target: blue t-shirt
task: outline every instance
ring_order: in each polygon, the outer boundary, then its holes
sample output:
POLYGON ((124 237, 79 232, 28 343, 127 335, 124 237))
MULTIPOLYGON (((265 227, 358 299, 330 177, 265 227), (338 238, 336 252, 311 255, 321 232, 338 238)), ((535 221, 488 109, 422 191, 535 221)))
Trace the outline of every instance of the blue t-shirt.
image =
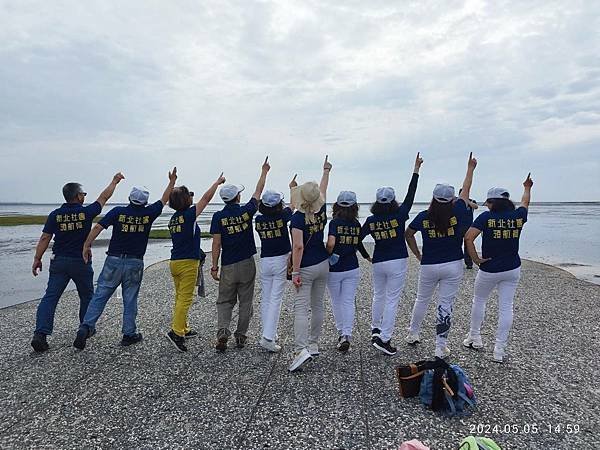
POLYGON ((172 216, 169 222, 169 229, 173 246, 171 252, 171 260, 194 259, 200 259, 200 229, 196 222, 196 206, 194 205, 185 210, 175 212, 172 216))
POLYGON ((303 231, 303 237, 304 249, 301 264, 301 268, 316 265, 329 258, 323 241, 324 235, 324 229, 327 222, 326 205, 325 205, 314 215, 315 219, 314 223, 306 223, 305 214, 296 210, 291 219, 290 228, 295 228, 303 231))
POLYGON ((102 207, 97 201, 87 206, 71 203, 65 203, 59 208, 50 213, 43 228, 43 232, 54 235, 54 243, 52 249, 53 254, 58 256, 75 257, 82 258, 83 245, 91 229, 92 225, 93 219, 100 214, 102 207))
POLYGON ((519 240, 523 226, 527 221, 527 216, 528 210, 524 207, 520 207, 513 211, 497 212, 486 211, 479 215, 475 220, 472 226, 482 231, 482 258, 492 258, 491 260, 481 264, 480 269, 486 272, 496 273, 515 269, 521 265, 520 257, 518 253, 519 247, 519 240))
POLYGON ((210 232, 212 234, 220 234, 222 251, 221 262, 223 266, 230 265, 249 258, 256 253, 256 250, 252 225, 252 219, 257 210, 258 204, 256 198, 251 198, 249 202, 244 205, 236 204, 227 204, 221 211, 215 212, 212 218, 210 232))
POLYGON ((147 247, 150 232, 152 224, 162 212, 164 206, 161 200, 146 206, 130 204, 127 206, 119 206, 112 209, 98 222, 105 229, 112 226, 112 234, 108 249, 108 254, 120 255, 124 254, 143 258, 147 247))
POLYGON ((444 232, 436 231, 434 223, 429 219, 427 210, 420 212, 409 225, 409 228, 421 232, 423 241, 421 265, 427 265, 444 263, 463 259, 464 255, 462 250, 463 234, 464 227, 469 224, 467 207, 463 199, 458 199, 453 206, 453 215, 450 219, 450 227, 444 232))
POLYGON ((334 218, 329 225, 329 236, 335 236, 335 245, 332 253, 339 255, 339 261, 330 267, 330 272, 343 272, 359 268, 358 259, 356 253, 357 247, 361 241, 360 238, 361 225, 357 220, 351 221, 334 218))
POLYGON ((268 216, 264 215, 258 215, 255 219, 255 228, 261 240, 261 257, 268 257, 279 256, 287 254, 291 251, 291 245, 287 225, 292 216, 292 211, 288 206, 280 213, 268 216))
POLYGON ((370 233, 375 242, 374 251, 372 261, 375 263, 397 259, 407 258, 408 256, 404 235, 405 229, 405 223, 409 217, 408 213, 410 208, 402 204, 395 213, 383 215, 372 215, 367 218, 361 229, 361 240, 370 233))

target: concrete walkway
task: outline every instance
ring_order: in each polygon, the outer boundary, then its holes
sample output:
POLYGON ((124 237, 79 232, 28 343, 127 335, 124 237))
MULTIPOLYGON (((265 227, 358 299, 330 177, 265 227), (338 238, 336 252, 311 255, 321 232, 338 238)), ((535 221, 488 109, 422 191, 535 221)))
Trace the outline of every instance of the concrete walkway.
POLYGON ((480 402, 473 416, 462 418, 442 418, 423 408, 416 399, 400 400, 394 375, 394 366, 432 356, 434 348, 434 309, 432 304, 425 322, 420 345, 414 348, 402 343, 416 293, 417 267, 412 258, 407 284, 398 315, 395 339, 400 354, 392 358, 383 356, 370 346, 370 298, 372 293, 370 269, 365 263, 357 299, 357 319, 353 347, 345 356, 335 351, 335 331, 328 297, 320 357, 299 374, 288 375, 287 368, 292 356, 292 288, 287 289, 279 332, 284 349, 280 354, 267 354, 258 346, 260 289, 258 282, 249 347, 220 354, 214 351, 216 283, 208 282, 208 299, 200 299, 191 309, 191 322, 202 336, 189 344, 188 354, 177 353, 162 334, 169 328, 174 290, 166 262, 147 268, 140 296, 138 323, 146 341, 130 348, 120 348, 121 304, 113 299, 85 351, 80 352, 71 347, 77 327, 75 292, 66 294, 61 301, 48 354, 34 354, 29 346, 37 301, 0 310, 0 449, 35 448, 200 448, 204 449, 297 448, 379 449, 396 448, 405 440, 418 438, 435 449, 456 449, 462 437, 473 433, 494 438, 505 449, 598 448, 600 438, 599 386, 600 287, 577 280, 565 271, 537 263, 525 262, 516 302, 509 363, 500 366, 490 361, 496 315, 495 296, 489 304, 484 336, 487 351, 475 352, 462 347, 461 342, 467 329, 475 270, 466 272, 455 310, 455 319, 450 338, 451 361, 460 364, 469 374, 480 402))

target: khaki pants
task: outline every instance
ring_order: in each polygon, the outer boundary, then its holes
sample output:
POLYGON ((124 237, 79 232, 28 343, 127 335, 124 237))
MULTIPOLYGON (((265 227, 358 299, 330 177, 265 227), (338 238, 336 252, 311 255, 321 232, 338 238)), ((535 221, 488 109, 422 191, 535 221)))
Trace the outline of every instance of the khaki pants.
POLYGON ((176 260, 170 261, 170 269, 174 282, 176 296, 175 301, 172 322, 172 330, 179 336, 183 336, 190 331, 187 319, 189 309, 193 301, 196 282, 198 275, 199 260, 195 259, 185 259, 183 260, 176 260))
POLYGON ((246 335, 253 312, 253 305, 254 287, 256 272, 256 268, 254 258, 250 257, 251 258, 221 267, 218 298, 217 299, 218 329, 225 329, 229 330, 233 309, 239 298, 239 314, 236 334, 246 335))
POLYGON ((318 344, 324 318, 324 298, 326 286, 329 274, 329 262, 326 260, 318 264, 300 269, 300 273, 302 284, 296 294, 294 302, 294 320, 295 350, 298 352, 312 344, 318 344))

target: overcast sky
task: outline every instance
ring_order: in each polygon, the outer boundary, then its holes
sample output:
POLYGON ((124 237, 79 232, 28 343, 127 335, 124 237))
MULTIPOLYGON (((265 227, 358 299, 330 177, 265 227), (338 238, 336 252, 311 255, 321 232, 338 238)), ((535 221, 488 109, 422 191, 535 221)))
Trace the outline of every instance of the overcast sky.
POLYGON ((355 190, 361 202, 370 202, 377 187, 391 184, 404 196, 417 150, 425 159, 416 200, 429 200, 435 182, 461 183, 469 150, 479 158, 472 197, 482 199, 490 186, 505 186, 520 199, 523 179, 530 170, 535 182, 532 199, 543 201, 600 201, 600 1, 375 1, 323 0, 288 2, 216 1, 0 1, 0 201, 61 202, 61 185, 78 180, 93 197, 119 169, 127 176, 114 200, 125 200, 132 185, 146 185, 157 199, 167 183, 167 169, 177 164, 181 183, 200 193, 223 171, 230 182, 254 186, 266 154, 273 165, 267 186, 285 191, 290 177, 297 172, 300 182, 318 178, 325 153, 333 164, 329 200, 341 190, 355 190))

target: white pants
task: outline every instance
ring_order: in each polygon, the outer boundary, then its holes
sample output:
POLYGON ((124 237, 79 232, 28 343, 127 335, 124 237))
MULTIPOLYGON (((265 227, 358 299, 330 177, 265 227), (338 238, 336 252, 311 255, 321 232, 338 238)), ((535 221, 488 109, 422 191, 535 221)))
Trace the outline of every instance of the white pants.
POLYGON ((372 307, 372 328, 377 328, 381 330, 380 339, 385 342, 390 340, 393 334, 397 310, 400 297, 404 287, 406 276, 408 258, 399 259, 373 263, 373 287, 374 293, 372 307))
POLYGON ((311 344, 318 344, 321 332, 324 315, 324 298, 327 281, 329 274, 329 262, 326 260, 321 263, 300 269, 300 275, 302 283, 296 294, 293 306, 294 312, 294 323, 295 349, 297 353, 311 344))
POLYGON ((288 254, 278 256, 261 258, 261 271, 260 276, 262 287, 261 309, 262 333, 263 337, 269 340, 274 340, 277 332, 277 328, 280 315, 281 305, 284 292, 286 285, 287 266, 288 254))
POLYGON ((436 264, 421 265, 419 275, 417 297, 413 309, 410 330, 411 334, 419 334, 424 317, 435 290, 438 286, 436 333, 436 347, 446 347, 449 330, 451 325, 451 319, 453 307, 464 273, 464 264, 463 259, 459 260, 436 264))
POLYGON ((355 295, 360 276, 360 270, 357 268, 352 270, 341 272, 330 272, 327 284, 331 299, 335 323, 339 335, 351 337, 355 314, 355 295))
POLYGON ((516 290, 520 277, 520 267, 512 270, 496 273, 491 273, 479 270, 475 280, 473 304, 471 314, 471 323, 470 332, 472 337, 479 337, 481 328, 485 315, 486 302, 496 286, 498 290, 498 326, 496 336, 496 350, 505 351, 513 319, 513 302, 516 290))

